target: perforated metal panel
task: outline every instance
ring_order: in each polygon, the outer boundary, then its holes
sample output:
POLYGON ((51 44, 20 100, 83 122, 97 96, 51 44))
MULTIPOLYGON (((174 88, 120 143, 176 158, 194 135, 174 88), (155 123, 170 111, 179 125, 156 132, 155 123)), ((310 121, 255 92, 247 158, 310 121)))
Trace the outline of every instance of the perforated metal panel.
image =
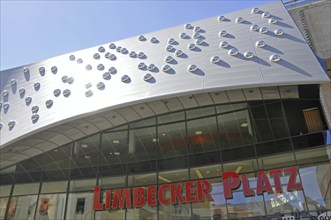
POLYGON ((145 34, 146 41, 140 41, 135 37, 114 42, 115 48, 109 44, 101 45, 107 50, 103 53, 98 52, 99 46, 63 55, 41 62, 1 72, 0 96, 1 124, 0 153, 4 154, 1 165, 21 159, 25 156, 12 157, 6 149, 16 145, 29 147, 31 142, 36 142, 36 147, 45 151, 74 140, 125 123, 158 114, 207 105, 261 99, 290 98, 297 97, 297 90, 291 85, 306 84, 316 84, 330 81, 281 2, 274 2, 260 7, 261 12, 267 11, 271 12, 271 17, 279 21, 275 24, 269 24, 267 18, 262 18, 261 13, 251 14, 251 8, 225 15, 227 21, 218 21, 217 16, 190 23, 194 27, 199 26, 202 30, 198 34, 192 29, 185 29, 182 25, 168 29, 145 34), (253 24, 270 30, 264 34, 250 30, 253 24), (169 38, 174 38, 177 43, 172 46, 174 50, 166 50, 169 38), (256 47, 256 42, 262 40, 266 43, 265 47, 256 47), (281 60, 275 62, 270 60, 271 55, 278 55, 281 60), (230 49, 238 49, 238 55, 229 55, 230 49), (244 23, 235 23, 238 16, 245 18, 244 23), (278 36, 273 32, 280 28, 285 34, 278 36), (226 41, 230 45, 225 48, 220 47, 220 43, 226 41), (250 58, 245 57, 246 52, 251 52, 254 56, 250 58), (218 35, 224 29, 229 35, 223 36, 218 35), (94 59, 94 53, 99 53, 100 59, 94 59), (186 33, 187 38, 180 38, 180 33, 186 33), (150 40, 154 37, 158 40, 154 44, 150 40), (194 50, 189 48, 189 44, 195 44, 194 50), (278 86, 289 86, 278 91, 278 86), (174 59, 170 61, 165 59, 170 56, 174 59), (220 60, 215 61, 214 56, 218 56, 220 60), (133 50, 136 55, 132 55, 133 50))

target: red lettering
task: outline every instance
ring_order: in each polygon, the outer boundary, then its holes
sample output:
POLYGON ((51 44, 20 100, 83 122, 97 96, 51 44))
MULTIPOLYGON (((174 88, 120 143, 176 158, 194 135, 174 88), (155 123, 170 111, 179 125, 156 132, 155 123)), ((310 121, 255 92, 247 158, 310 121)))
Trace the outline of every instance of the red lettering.
POLYGON ((237 173, 235 172, 223 172, 223 176, 222 177, 223 181, 223 185, 224 195, 226 199, 233 199, 232 190, 239 188, 241 181, 240 183, 240 179, 237 173))
POLYGON ((270 176, 273 177, 274 181, 275 189, 276 189, 276 193, 281 193, 283 192, 281 183, 280 176, 282 173, 282 171, 280 170, 273 170, 271 171, 270 172, 270 176))
POLYGON ((191 188, 195 186, 195 182, 191 181, 190 182, 186 182, 185 184, 186 198, 186 202, 192 202, 196 201, 196 199, 195 195, 191 195, 194 194, 196 191, 193 189, 191 188))
POLYGON ((101 191, 100 193, 101 189, 100 186, 95 186, 94 191, 94 204, 93 209, 96 211, 105 209, 104 208, 103 204, 104 203, 100 202, 101 191))
POLYGON ((212 200, 212 197, 210 195, 211 187, 210 183, 206 180, 198 180, 197 183, 197 189, 198 197, 198 201, 203 201, 203 196, 205 199, 206 200, 212 200))
POLYGON ((124 203, 126 208, 130 208, 131 206, 131 197, 130 188, 124 188, 123 191, 120 189, 115 189, 114 192, 112 205, 112 209, 116 209, 118 207, 122 209, 124 208, 124 203))
POLYGON ((105 193, 106 193, 106 198, 105 209, 108 209, 106 210, 110 209, 111 194, 111 190, 107 190, 105 193))
POLYGON ((249 184, 249 182, 246 174, 243 174, 241 177, 243 187, 244 195, 247 197, 251 196, 255 196, 255 194, 254 190, 250 189, 249 184))
POLYGON ((136 187, 138 188, 133 188, 133 206, 136 208, 144 206, 146 202, 145 196, 145 192, 144 188, 140 187, 136 187))
POLYGON ((178 183, 176 184, 172 184, 170 185, 171 189, 171 202, 172 204, 176 204, 178 200, 178 203, 183 203, 184 201, 184 199, 181 193, 182 188, 182 184, 184 183, 178 183))
POLYGON ((169 189, 169 184, 163 184, 165 185, 161 185, 160 189, 159 187, 158 196, 159 200, 161 204, 168 205, 170 203, 170 199, 166 199, 164 195, 164 191, 167 189, 169 189))
POLYGON ((153 185, 155 186, 149 186, 147 187, 148 197, 148 205, 151 206, 156 206, 157 204, 156 197, 156 193, 155 191, 157 190, 157 186, 153 185))
POLYGON ((256 194, 258 195, 262 195, 264 191, 265 192, 268 192, 270 194, 274 193, 272 189, 271 185, 267 176, 265 172, 258 172, 257 181, 257 189, 256 194))
POLYGON ((298 168, 299 167, 288 167, 290 168, 286 168, 285 167, 284 172, 290 173, 289 181, 288 182, 287 191, 291 191, 298 190, 302 189, 302 184, 300 183, 296 183, 296 179, 298 168))

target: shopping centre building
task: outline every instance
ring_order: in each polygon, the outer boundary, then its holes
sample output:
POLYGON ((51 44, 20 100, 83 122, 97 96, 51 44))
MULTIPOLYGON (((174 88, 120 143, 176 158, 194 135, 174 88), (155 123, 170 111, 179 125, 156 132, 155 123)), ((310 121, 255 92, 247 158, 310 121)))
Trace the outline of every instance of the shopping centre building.
POLYGON ((268 4, 206 19, 56 57, 44 61, 7 70, 1 71, 0 104, 1 117, 0 132, 1 155, 0 168, 0 219, 86 219, 143 219, 147 220, 190 219, 199 220, 218 219, 330 219, 331 213, 331 86, 330 79, 286 8, 281 2, 273 2, 268 4))

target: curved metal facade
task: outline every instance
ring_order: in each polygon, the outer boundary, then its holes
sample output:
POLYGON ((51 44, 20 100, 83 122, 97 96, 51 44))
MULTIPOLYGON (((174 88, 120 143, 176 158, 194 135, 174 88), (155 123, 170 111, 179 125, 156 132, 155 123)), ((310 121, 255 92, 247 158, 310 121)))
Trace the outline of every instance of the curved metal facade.
POLYGON ((8 70, 1 72, 1 128, 0 133, 1 167, 7 166, 18 161, 89 134, 123 123, 156 114, 171 110, 162 110, 164 102, 158 101, 177 97, 200 96, 200 103, 209 102, 210 96, 204 99, 203 94, 216 91, 239 91, 243 94, 245 89, 261 87, 271 90, 277 86, 286 86, 304 84, 317 84, 330 81, 323 70, 282 3, 277 2, 261 6, 259 12, 253 13, 248 9, 225 15, 223 20, 216 17, 194 22, 189 26, 181 26, 146 34, 140 39, 136 37, 114 42, 115 47, 107 44, 53 58, 45 61, 8 70), (278 55, 281 61, 275 62, 270 60, 273 55, 278 55), (265 42, 265 46, 260 48, 255 45, 261 40, 265 42), (227 42, 228 46, 224 48, 220 47, 220 42, 227 42), (253 58, 245 57, 246 52, 252 52, 253 58), (279 28, 284 32, 281 36, 275 33, 279 28), (261 33, 262 27, 268 28, 266 33, 261 33), (259 26, 258 30, 252 30, 253 25, 259 26), (235 55, 229 55, 230 51, 239 52, 235 55), (173 57, 172 62, 165 59, 169 56, 173 57), (105 120, 105 114, 109 115, 111 120, 105 120), (268 11, 271 16, 264 16, 268 11), (106 113, 101 117, 98 113, 106 113), (173 37, 174 42, 168 40, 173 37), (147 101, 149 107, 145 109, 147 101), (33 136, 33 140, 26 141, 33 136), (145 63, 139 67, 139 63, 145 63), (24 151, 29 152, 20 155, 24 151))

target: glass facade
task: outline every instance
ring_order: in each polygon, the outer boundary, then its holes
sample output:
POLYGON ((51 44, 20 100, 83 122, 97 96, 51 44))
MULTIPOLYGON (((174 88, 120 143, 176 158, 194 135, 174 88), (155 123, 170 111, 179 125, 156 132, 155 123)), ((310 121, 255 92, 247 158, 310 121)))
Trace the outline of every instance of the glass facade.
MULTIPOLYGON (((200 219, 280 219, 284 216, 290 215, 303 219, 317 219, 318 215, 331 209, 331 134, 326 126, 318 99, 308 98, 298 99, 270 100, 223 104, 184 110, 141 120, 93 135, 21 162, 12 167, 0 171, 0 219, 101 219, 200 219), (134 208, 97 211, 93 211, 93 188, 97 185, 105 189, 157 186, 169 183, 184 182, 189 180, 208 180, 212 186, 211 200, 188 203, 150 206, 146 205, 140 208, 134 208), (240 175, 246 174, 251 189, 257 191, 257 172, 284 168, 298 165, 297 181, 302 183, 303 190, 286 191, 289 176, 284 172, 280 177, 283 193, 270 194, 266 193, 245 198, 243 185, 233 191, 233 198, 225 199, 223 187, 222 172, 232 171, 240 175), (320 120, 321 126, 313 126, 311 119, 320 120)), ((272 188, 276 187, 273 179, 268 175, 272 188)))

